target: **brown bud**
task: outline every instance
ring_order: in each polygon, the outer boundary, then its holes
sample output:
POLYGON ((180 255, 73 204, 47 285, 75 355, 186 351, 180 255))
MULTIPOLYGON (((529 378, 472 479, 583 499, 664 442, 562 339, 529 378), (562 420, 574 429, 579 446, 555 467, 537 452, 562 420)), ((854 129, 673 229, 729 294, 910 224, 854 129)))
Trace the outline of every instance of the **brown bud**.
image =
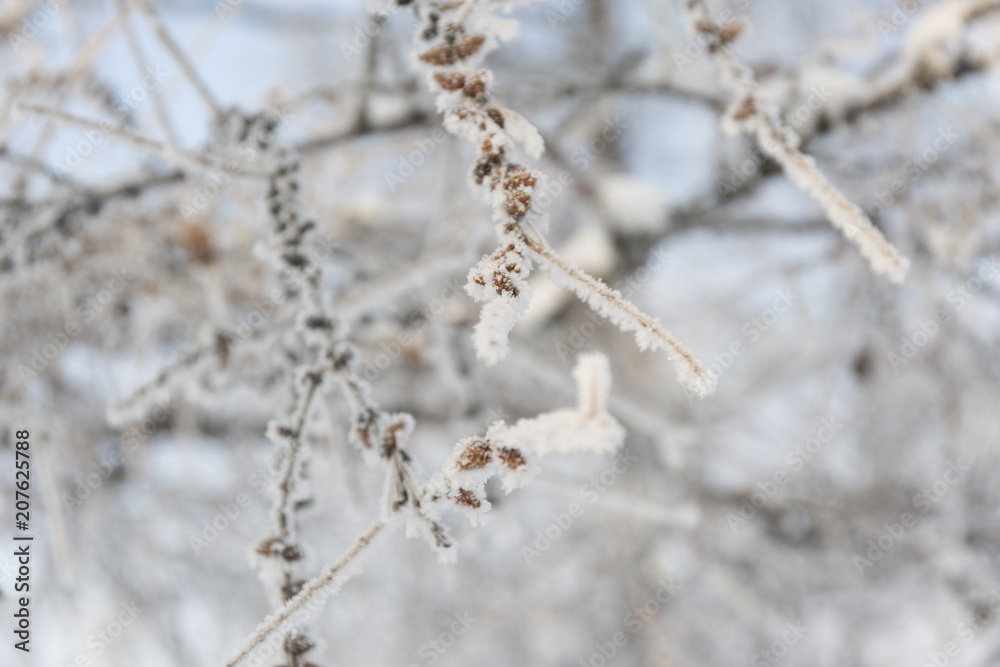
POLYGON ((744 120, 756 113, 757 109, 753 97, 747 97, 733 113, 732 118, 738 121, 744 120))
POLYGON ((432 65, 439 66, 443 66, 448 65, 451 61, 451 49, 446 45, 439 45, 428 50, 418 56, 419 59, 432 65))
POLYGON ((695 24, 695 29, 702 33, 710 34, 716 32, 717 28, 716 24, 712 20, 700 19, 695 24))
POLYGON ((499 448, 498 456, 500 460, 504 465, 513 470, 517 470, 526 465, 526 461, 522 453, 517 448, 499 448))
POLYGON ((512 283, 509 277, 502 273, 496 272, 493 276, 493 285, 498 295, 502 295, 506 293, 512 294, 516 298, 519 294, 519 290, 512 283))
POLYGON ((462 470, 470 470, 483 468, 491 462, 492 458, 492 452, 487 442, 482 440, 475 440, 469 443, 459 456, 457 462, 457 467, 462 470))
POLYGON ((463 92, 467 97, 474 98, 482 94, 486 91, 486 77, 482 74, 478 74, 466 80, 463 90, 463 92))
POLYGON ((464 488, 460 488, 457 493, 455 500, 457 504, 469 507, 475 509, 481 507, 481 501, 476 497, 474 493, 464 488))
POLYGON ((724 25, 718 32, 718 38, 722 44, 727 44, 733 41, 742 33, 746 26, 745 22, 737 21, 724 25))
POLYGON ((438 84, 444 89, 449 91, 453 91, 461 89, 467 85, 465 75, 458 73, 436 72, 434 77, 438 84))
POLYGON ((485 110, 487 115, 495 124, 501 128, 504 128, 505 124, 505 119, 503 114, 500 110, 493 108, 485 110))
POLYGON ((464 59, 478 52, 482 46, 485 40, 485 35, 481 34, 468 35, 460 39, 456 42, 454 47, 455 53, 459 58, 464 59))

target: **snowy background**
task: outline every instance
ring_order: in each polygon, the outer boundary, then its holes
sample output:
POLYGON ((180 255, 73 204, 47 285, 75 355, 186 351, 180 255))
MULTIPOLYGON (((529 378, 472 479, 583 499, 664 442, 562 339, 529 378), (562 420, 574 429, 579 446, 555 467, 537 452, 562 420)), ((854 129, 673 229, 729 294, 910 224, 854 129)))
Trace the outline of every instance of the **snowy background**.
MULTIPOLYGON (((866 212, 913 265, 902 287, 876 275, 813 203, 744 137, 723 134, 719 120, 733 97, 686 23, 680 0, 554 0, 514 9, 521 34, 489 55, 497 99, 535 124, 547 144, 541 160, 523 159, 566 186, 536 204, 550 215, 550 241, 577 264, 628 293, 720 375, 716 393, 702 400, 682 389, 665 354, 638 351, 631 339, 535 271, 532 308, 514 329, 508 359, 487 368, 470 342, 480 309, 464 292, 466 272, 495 242, 489 207, 466 185, 473 148, 446 133, 412 55, 414 20, 407 10, 375 23, 361 1, 216 3, 164 0, 156 8, 219 106, 280 112, 278 141, 302 156, 302 202, 318 226, 309 251, 323 269, 322 287, 361 350, 362 373, 379 404, 417 420, 408 450, 427 472, 438 471, 459 438, 577 401, 571 372, 578 352, 604 352, 614 378, 609 410, 627 430, 625 466, 599 455, 546 456, 539 476, 509 496, 491 482, 489 523, 481 528, 448 514, 459 562, 442 566, 424 541, 390 535, 309 627, 321 644, 308 658, 317 665, 944 665, 995 665, 1000 659, 1000 230, 998 192, 1000 2, 740 0, 709 5, 747 19, 749 27, 733 45, 829 179, 866 212)), ((109 425, 107 408, 218 328, 251 327, 278 283, 255 247, 268 232, 262 182, 234 177, 224 188, 170 150, 152 150, 15 107, 21 101, 131 128, 134 133, 199 151, 211 137, 212 111, 147 21, 114 0, 37 3, 7 0, 0 10, 0 318, 0 601, 3 665, 221 666, 272 607, 249 555, 270 521, 268 422, 287 401, 288 362, 278 344, 250 345, 204 363, 135 429, 109 425), (14 430, 32 432, 33 630, 31 656, 11 649, 14 430)), ((338 558, 379 511, 383 474, 364 466, 347 438, 347 406, 336 387, 324 387, 307 426, 313 502, 300 513, 307 574, 338 558)))

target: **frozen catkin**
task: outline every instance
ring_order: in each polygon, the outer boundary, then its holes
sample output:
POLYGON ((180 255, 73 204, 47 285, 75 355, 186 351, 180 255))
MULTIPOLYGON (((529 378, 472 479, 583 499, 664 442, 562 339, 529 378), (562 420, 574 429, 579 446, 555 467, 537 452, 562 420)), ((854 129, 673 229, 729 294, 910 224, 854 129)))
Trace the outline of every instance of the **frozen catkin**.
POLYGON ((724 129, 731 134, 741 130, 753 136, 759 147, 778 163, 790 180, 820 206, 830 223, 855 245, 875 273, 887 276, 893 283, 902 284, 911 264, 885 237, 860 208, 848 200, 817 167, 813 158, 798 150, 798 138, 791 129, 783 126, 776 113, 762 95, 752 72, 737 58, 728 45, 740 35, 744 24, 734 22, 723 24, 714 20, 703 0, 687 0, 687 7, 693 28, 703 39, 708 39, 708 49, 722 70, 723 78, 737 96, 722 120, 724 129))
POLYGON ((539 133, 525 118, 500 104, 492 95, 493 74, 479 66, 486 52, 516 35, 516 24, 494 15, 498 2, 397 1, 398 5, 411 4, 418 21, 415 41, 417 65, 427 70, 428 85, 437 93, 437 105, 448 131, 468 141, 477 151, 469 175, 471 187, 481 189, 493 212, 499 244, 494 252, 486 256, 468 273, 467 293, 484 306, 472 337, 479 357, 492 366, 509 354, 509 333, 530 304, 531 294, 527 280, 535 260, 540 260, 559 285, 573 292, 590 307, 624 330, 634 332, 640 349, 666 349, 677 370, 679 380, 700 397, 713 392, 715 382, 696 358, 655 320, 596 279, 558 257, 543 238, 546 218, 532 209, 535 193, 544 189, 545 174, 513 161, 512 153, 519 148, 536 160, 545 149, 539 133))

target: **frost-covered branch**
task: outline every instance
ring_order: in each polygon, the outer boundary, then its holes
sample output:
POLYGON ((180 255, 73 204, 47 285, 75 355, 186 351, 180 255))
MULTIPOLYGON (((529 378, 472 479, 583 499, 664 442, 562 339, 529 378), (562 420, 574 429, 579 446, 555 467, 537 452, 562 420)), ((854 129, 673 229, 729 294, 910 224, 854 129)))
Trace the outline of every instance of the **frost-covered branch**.
POLYGON ((857 205, 850 202, 817 168, 813 159, 797 150, 798 138, 790 128, 784 128, 763 97, 751 71, 729 49, 728 44, 738 37, 744 26, 740 23, 719 24, 711 16, 704 0, 687 0, 687 7, 695 30, 709 39, 709 51, 722 68, 725 80, 737 95, 724 120, 724 127, 731 132, 743 129, 753 135, 759 146, 778 162, 792 182, 818 203, 833 226, 842 232, 847 239, 856 245, 875 273, 887 275, 894 283, 902 283, 911 263, 891 245, 857 205))
POLYGON ((533 196, 546 177, 541 173, 512 161, 510 154, 518 145, 536 160, 545 149, 540 134, 525 118, 500 104, 492 96, 493 74, 479 65, 486 53, 499 43, 516 35, 517 23, 493 15, 493 8, 483 8, 474 2, 457 3, 428 0, 412 3, 419 22, 416 39, 419 51, 417 59, 429 66, 428 85, 438 93, 437 103, 447 130, 473 144, 478 154, 469 175, 472 187, 483 187, 485 199, 491 205, 500 244, 492 254, 487 255, 469 272, 467 290, 475 300, 485 302, 473 335, 478 355, 488 364, 495 364, 509 353, 508 334, 530 303, 531 293, 527 280, 532 267, 531 254, 547 258, 547 265, 560 279, 559 284, 577 294, 586 304, 625 330, 635 331, 641 349, 664 347, 683 360, 676 363, 681 381, 701 397, 711 393, 714 383, 693 356, 655 321, 583 271, 553 259, 552 253, 539 251, 546 242, 529 240, 528 229, 540 238, 546 221, 541 214, 532 228, 526 220, 533 212, 533 196))
MULTIPOLYGON (((869 79, 854 84, 837 86, 836 96, 831 105, 842 116, 881 104, 913 88, 928 89, 943 81, 958 77, 964 72, 979 70, 997 61, 998 52, 984 53, 960 42, 969 24, 981 16, 1000 9, 1000 0, 951 0, 921 8, 906 31, 902 46, 890 66, 869 79)), ((893 32, 901 28, 889 24, 893 32)))
POLYGON ((213 111, 216 116, 222 115, 223 111, 208 87, 202 80, 195 70, 193 65, 167 30, 165 26, 151 3, 144 0, 139 0, 144 14, 155 31, 161 42, 167 49, 182 68, 201 98, 213 111))
POLYGON ((577 381, 578 405, 575 409, 561 409, 522 419, 509 427, 502 419, 490 425, 485 436, 465 438, 457 443, 453 454, 438 473, 429 481, 425 492, 436 513, 446 508, 459 508, 466 512, 472 525, 482 525, 491 506, 486 495, 486 484, 494 475, 500 477, 504 490, 508 493, 524 485, 540 470, 529 462, 530 454, 541 457, 553 453, 581 453, 612 454, 624 443, 625 430, 605 409, 611 382, 608 359, 599 353, 580 355, 573 373, 577 381))
POLYGON ((637 345, 641 349, 666 349, 682 384, 691 389, 699 396, 706 396, 714 391, 716 380, 685 346, 660 324, 658 320, 644 313, 626 299, 620 292, 609 287, 599 279, 589 275, 558 255, 540 236, 537 240, 529 239, 527 244, 532 254, 544 265, 555 282, 561 286, 574 292, 580 299, 601 316, 607 318, 622 330, 634 332, 637 345))
MULTIPOLYGON (((472 525, 482 525, 490 505, 485 492, 486 482, 498 474, 507 493, 522 486, 540 470, 528 462, 525 451, 541 456, 553 453, 614 453, 624 442, 625 430, 605 409, 611 382, 607 358, 600 354, 581 355, 574 372, 578 388, 578 407, 544 413, 509 426, 502 421, 493 422, 484 437, 476 436, 459 441, 443 469, 424 485, 417 485, 421 473, 401 446, 413 425, 410 415, 390 415, 382 412, 369 400, 365 384, 349 371, 349 362, 338 363, 338 373, 354 412, 352 436, 356 444, 372 455, 367 458, 386 461, 386 502, 381 515, 348 553, 311 580, 301 583, 276 612, 262 623, 226 666, 233 667, 291 619, 293 614, 307 606, 317 612, 351 575, 344 568, 370 544, 375 535, 401 518, 407 518, 407 535, 426 534, 444 561, 454 559, 452 545, 438 519, 445 509, 465 510, 472 525)), ((319 382, 306 382, 296 404, 301 413, 319 382)), ((305 636, 294 635, 298 646, 307 650, 313 645, 305 636)), ((294 432, 283 435, 291 440, 294 432)), ((282 470, 290 470, 288 462, 282 470)))
POLYGON ((262 623, 227 663, 227 667, 233 667, 247 657, 273 633, 280 628, 298 612, 307 610, 306 617, 322 608, 328 598, 337 592, 342 584, 357 572, 356 559, 366 551, 375 539, 388 525, 380 518, 374 521, 368 529, 358 538, 354 544, 340 559, 324 568, 318 576, 304 583, 298 592, 262 623))
MULTIPOLYGON (((225 162, 200 153, 170 145, 138 134, 123 127, 115 126, 107 122, 103 122, 81 117, 64 111, 26 102, 20 102, 17 108, 22 111, 29 112, 61 122, 67 125, 95 131, 102 134, 107 133, 111 136, 132 144, 169 161, 180 163, 199 169, 225 167, 225 162)), ((251 179, 265 179, 270 176, 265 170, 243 169, 233 173, 238 177, 251 179)))
MULTIPOLYGON (((295 577, 295 565, 303 556, 303 548, 298 538, 297 511, 312 501, 306 490, 305 473, 307 462, 303 432, 310 407, 322 378, 321 370, 314 368, 302 368, 293 376, 293 399, 291 407, 286 415, 270 422, 266 436, 276 445, 275 460, 278 470, 277 478, 273 481, 272 533, 256 546, 261 577, 277 605, 286 603, 301 590, 305 582, 295 577)), ((316 645, 301 627, 295 627, 286 635, 283 646, 289 667, 298 667, 301 656, 316 645)))

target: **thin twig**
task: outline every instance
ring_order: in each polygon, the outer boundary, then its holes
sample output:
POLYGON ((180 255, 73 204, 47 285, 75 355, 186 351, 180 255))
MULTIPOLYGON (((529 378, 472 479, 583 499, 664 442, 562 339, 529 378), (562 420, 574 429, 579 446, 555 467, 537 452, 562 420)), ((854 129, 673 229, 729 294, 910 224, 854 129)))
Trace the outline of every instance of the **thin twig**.
POLYGON ((673 357, 678 373, 691 380, 692 387, 698 394, 703 396, 713 392, 715 380, 682 343, 661 326, 658 321, 648 315, 603 282, 572 265, 557 254, 540 235, 535 234, 536 238, 526 237, 526 245, 547 268, 554 269, 577 283, 578 287, 574 290, 581 299, 596 312, 611 320, 623 330, 644 331, 651 335, 650 347, 665 347, 680 357, 673 357), (595 308, 597 304, 591 303, 595 297, 602 299, 609 308, 595 308), (616 318, 614 311, 620 313, 616 318))
MULTIPOLYGON (((222 159, 214 159, 180 148, 171 146, 132 132, 125 128, 88 119, 53 108, 20 101, 16 108, 56 119, 67 124, 95 130, 102 133, 107 133, 156 153, 160 158, 167 159, 173 156, 200 168, 219 168, 224 166, 222 159)), ((232 172, 234 177, 257 179, 269 178, 271 173, 247 169, 232 172)))
POLYGON ((910 264, 873 224, 861 209, 849 201, 817 168, 812 158, 802 153, 779 125, 777 118, 763 106, 759 86, 751 70, 726 45, 738 35, 742 28, 741 24, 720 25, 713 18, 704 0, 687 0, 687 8, 695 31, 709 39, 709 52, 722 67, 728 84, 737 97, 727 120, 739 124, 753 136, 761 149, 776 160, 792 182, 821 206, 832 226, 841 231, 848 241, 854 243, 868 262, 873 272, 886 275, 897 284, 903 282, 910 264))
MULTIPOLYGON (((148 63, 132 28, 127 13, 127 5, 120 1, 117 5, 117 10, 124 34, 140 75, 146 70, 148 63)), ((155 111, 169 143, 173 146, 177 145, 177 138, 159 89, 154 87, 150 92, 153 99, 155 111)))
POLYGON ((227 663, 227 667, 233 667, 245 658, 272 633, 332 583, 341 584, 350 577, 343 571, 354 559, 366 549, 378 533, 386 527, 386 523, 380 518, 375 521, 369 528, 337 562, 329 565, 316 577, 305 584, 297 595, 283 605, 279 610, 260 625, 251 637, 246 640, 242 648, 227 663))
POLYGON ((222 109, 207 87, 197 74, 192 64, 166 29, 162 21, 156 13, 151 4, 143 1, 142 7, 144 13, 164 45, 171 53, 208 106, 210 106, 216 116, 221 115, 222 109))
POLYGON ((159 152, 164 152, 167 148, 165 144, 132 132, 120 126, 113 126, 109 123, 103 123, 78 116, 57 109, 20 101, 18 108, 22 110, 57 119, 69 124, 97 130, 102 133, 106 132, 137 145, 159 152))

